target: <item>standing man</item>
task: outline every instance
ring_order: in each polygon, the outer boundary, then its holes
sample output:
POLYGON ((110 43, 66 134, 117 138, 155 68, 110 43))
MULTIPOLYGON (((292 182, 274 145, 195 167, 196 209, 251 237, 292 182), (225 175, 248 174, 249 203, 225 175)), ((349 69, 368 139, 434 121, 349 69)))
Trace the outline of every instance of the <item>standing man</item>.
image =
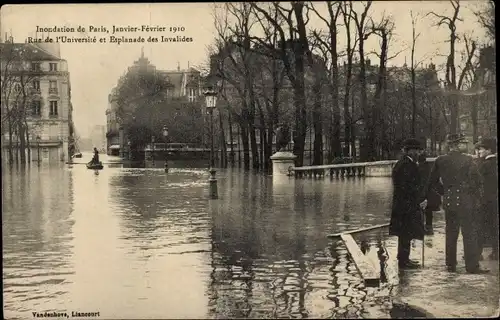
POLYGON ((459 233, 461 228, 463 239, 466 270, 469 273, 485 273, 489 270, 481 270, 479 263, 479 256, 477 230, 477 220, 474 213, 475 203, 480 197, 480 191, 482 186, 481 179, 477 166, 471 156, 465 154, 467 147, 467 142, 465 138, 462 134, 451 134, 447 136, 448 153, 437 158, 434 164, 428 186, 428 190, 436 186, 441 178, 444 189, 444 197, 443 206, 445 211, 446 231, 446 265, 449 272, 456 272, 457 256, 457 242, 459 233))
POLYGON ((492 245, 492 252, 489 257, 491 260, 498 260, 499 244, 498 242, 499 234, 498 189, 498 163, 496 154, 496 139, 492 138, 482 138, 478 145, 479 149, 479 156, 481 160, 479 163, 479 170, 483 179, 483 187, 484 185, 480 206, 480 217, 483 216, 482 227, 480 230, 483 234, 479 234, 480 238, 480 254, 486 241, 492 245))
POLYGON ((425 202, 421 192, 419 170, 417 162, 419 154, 422 148, 421 143, 415 139, 407 139, 403 145, 403 156, 395 165, 392 172, 393 188, 393 195, 391 219, 389 229, 389 234, 398 237, 398 264, 400 269, 413 269, 419 267, 418 263, 410 260, 411 240, 416 239, 423 240, 424 234, 421 210, 418 206, 425 207, 425 202))
POLYGON ((425 209, 425 235, 433 235, 433 215, 435 211, 439 211, 441 206, 442 202, 441 198, 444 192, 443 186, 440 182, 435 186, 429 190, 427 190, 427 183, 429 179, 433 164, 427 161, 427 155, 424 151, 419 157, 418 162, 419 170, 421 178, 421 182, 420 185, 422 192, 427 200, 427 205, 425 209))

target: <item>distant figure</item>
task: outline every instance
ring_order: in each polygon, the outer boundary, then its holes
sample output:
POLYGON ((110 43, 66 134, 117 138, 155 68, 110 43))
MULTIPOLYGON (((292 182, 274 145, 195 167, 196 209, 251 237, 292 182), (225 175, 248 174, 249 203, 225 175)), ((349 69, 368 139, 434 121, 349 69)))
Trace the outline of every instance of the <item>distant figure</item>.
POLYGON ((278 152, 286 150, 287 147, 290 140, 290 133, 289 128, 287 124, 282 124, 284 125, 279 126, 276 131, 276 147, 278 152))
POLYGON ((91 161, 91 164, 99 164, 99 153, 96 147, 94 147, 94 155, 91 161))

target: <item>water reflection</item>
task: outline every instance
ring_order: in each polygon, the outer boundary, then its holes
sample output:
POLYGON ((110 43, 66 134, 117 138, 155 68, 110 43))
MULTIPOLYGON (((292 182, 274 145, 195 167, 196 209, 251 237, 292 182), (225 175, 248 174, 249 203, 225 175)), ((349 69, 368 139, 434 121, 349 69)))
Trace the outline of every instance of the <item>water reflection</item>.
MULTIPOLYGON (((360 309, 353 309, 364 294, 358 290, 363 288, 362 282, 342 243, 336 241, 329 243, 326 235, 340 229, 349 229, 354 225, 344 223, 344 209, 348 208, 355 226, 385 222, 384 212, 389 204, 383 203, 383 209, 353 197, 353 193, 364 193, 368 187, 360 180, 346 180, 347 186, 332 185, 329 181, 291 180, 290 184, 279 183, 273 186, 271 177, 262 177, 245 174, 235 175, 229 173, 226 180, 220 183, 221 201, 209 203, 212 220, 212 243, 210 283, 208 289, 210 317, 238 318, 281 317, 328 317, 335 315, 355 314, 360 309)), ((381 197, 389 195, 388 184, 379 183, 379 188, 374 189, 370 196, 381 197)), ((364 247, 369 247, 368 240, 364 239, 364 247)))
POLYGON ((71 215, 73 206, 73 178, 71 172, 58 166, 49 166, 41 170, 35 167, 29 167, 25 169, 12 169, 4 166, 2 173, 2 216, 4 307, 6 311, 16 310, 8 315, 15 317, 20 313, 34 310, 32 306, 41 305, 47 306, 47 311, 61 309, 65 302, 64 296, 68 291, 74 272, 72 254, 72 228, 74 221, 71 215))
MULTIPOLYGON (((26 316, 23 312, 37 307, 37 299, 48 309, 64 310, 68 308, 98 310, 104 318, 203 318, 350 317, 359 316, 366 292, 357 271, 341 241, 328 239, 327 234, 386 222, 391 193, 390 180, 375 178, 338 180, 291 179, 286 183, 273 183, 273 177, 242 172, 237 169, 220 170, 217 174, 219 183, 219 200, 208 201, 208 175, 205 168, 171 168, 167 175, 161 168, 105 168, 97 176, 80 164, 69 167, 2 175, 4 250, 5 308, 9 312, 26 316), (23 283, 37 284, 37 292, 23 290, 23 283), (40 286, 43 273, 49 282, 40 286)), ((377 234, 357 239, 370 256, 379 261, 377 250, 365 249, 381 241, 377 234)))

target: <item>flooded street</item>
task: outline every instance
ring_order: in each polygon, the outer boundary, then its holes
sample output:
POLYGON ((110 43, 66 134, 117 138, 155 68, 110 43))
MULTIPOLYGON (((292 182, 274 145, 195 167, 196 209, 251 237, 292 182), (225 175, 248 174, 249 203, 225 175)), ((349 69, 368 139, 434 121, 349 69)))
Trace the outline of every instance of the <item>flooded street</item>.
MULTIPOLYGON (((171 168, 167 176, 162 169, 128 169, 106 166, 98 175, 81 164, 61 166, 35 166, 23 170, 5 168, 2 172, 2 181, 4 313, 7 318, 32 319, 32 312, 58 311, 100 312, 100 318, 173 318, 294 317, 305 318, 330 317, 339 309, 359 305, 365 294, 361 280, 344 247, 327 238, 327 234, 388 222, 392 186, 389 178, 376 178, 337 180, 292 180, 284 184, 274 184, 271 176, 244 173, 237 168, 218 171, 219 200, 208 200, 208 174, 205 169, 171 168)), ((362 309, 351 310, 359 316, 362 309)))

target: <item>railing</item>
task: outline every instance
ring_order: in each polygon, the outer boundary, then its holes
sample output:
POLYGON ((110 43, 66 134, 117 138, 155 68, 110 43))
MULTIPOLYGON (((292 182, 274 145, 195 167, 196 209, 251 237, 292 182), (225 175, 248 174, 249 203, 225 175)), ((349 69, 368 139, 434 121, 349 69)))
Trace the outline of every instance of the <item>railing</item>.
MULTIPOLYGON (((391 169, 396 164, 397 160, 386 160, 384 161, 339 164, 334 164, 313 166, 291 167, 289 169, 289 174, 297 177, 323 177, 328 175, 331 178, 357 177, 367 176, 367 169, 380 167, 386 168, 390 167, 391 169)), ((427 158, 427 162, 434 162, 436 158, 427 158)))
POLYGON ((52 94, 57 94, 58 93, 58 89, 56 88, 49 88, 49 93, 52 94))

